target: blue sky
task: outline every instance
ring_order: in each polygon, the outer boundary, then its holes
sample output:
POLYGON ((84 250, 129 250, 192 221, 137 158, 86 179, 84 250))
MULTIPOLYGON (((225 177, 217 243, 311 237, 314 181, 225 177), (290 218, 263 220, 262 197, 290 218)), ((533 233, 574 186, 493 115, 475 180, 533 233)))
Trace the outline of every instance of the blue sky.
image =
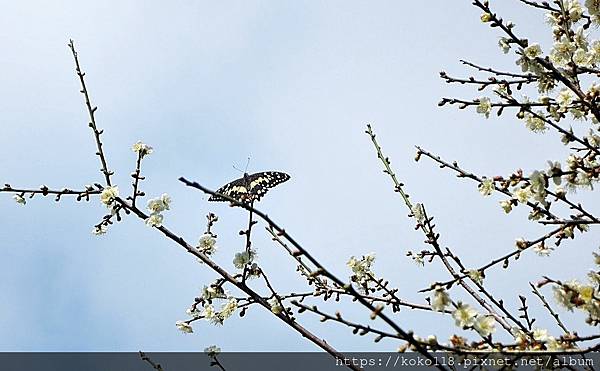
MULTIPOLYGON (((406 251, 423 249, 422 241, 380 166, 363 128, 371 122, 413 200, 425 202, 446 244, 455 249, 469 266, 477 266, 512 249, 515 237, 537 235, 544 229, 528 224, 524 209, 505 217, 495 198, 481 198, 474 184, 461 181, 427 161, 414 163, 414 145, 420 145, 484 175, 508 174, 519 167, 529 170, 544 167, 547 159, 561 160, 566 152, 553 133, 534 135, 511 117, 484 119, 475 112, 436 107, 441 96, 478 97, 480 93, 446 85, 437 75, 443 69, 458 75, 469 74, 458 62, 460 58, 513 69, 513 58, 502 55, 497 46, 498 33, 480 24, 478 11, 467 0, 426 2, 294 1, 169 2, 145 1, 86 3, 67 1, 50 4, 40 1, 4 3, 0 15, 0 44, 5 52, 0 59, 0 181, 15 186, 79 187, 102 179, 67 41, 74 38, 93 102, 98 105, 97 124, 104 129, 105 150, 117 184, 126 191, 135 162, 130 146, 139 139, 155 147, 155 152, 145 161, 143 190, 151 197, 166 192, 173 197, 173 208, 165 215, 166 225, 193 242, 203 231, 206 212, 219 214, 219 261, 231 270, 233 255, 244 248, 237 231, 244 226, 245 215, 222 204, 209 204, 203 196, 182 186, 176 179, 182 175, 214 188, 240 175, 231 165, 243 167, 250 155, 250 171, 282 170, 293 178, 270 193, 259 205, 335 272, 345 277, 348 256, 377 252, 376 271, 396 284, 405 298, 423 303, 425 297, 415 291, 447 276, 437 264, 420 269, 404 256, 406 251)), ((220 328, 202 322, 191 336, 178 332, 174 326, 201 288, 217 276, 135 218, 128 218, 101 237, 92 236, 90 228, 100 220, 105 209, 98 201, 87 203, 34 199, 22 208, 7 195, 0 195, 0 290, 4 299, 0 307, 0 350, 197 350, 216 343, 224 350, 312 350, 316 349, 258 307, 250 311, 244 319, 233 318, 220 328)), ((517 294, 529 292, 527 283, 550 273, 561 279, 582 277, 591 264, 590 253, 596 247, 598 234, 591 233, 545 259, 527 253, 509 272, 494 270, 488 282, 513 309, 518 306, 517 294)), ((275 279, 281 291, 306 289, 290 261, 259 229, 256 242, 260 263, 275 279)), ((341 350, 395 350, 395 344, 383 342, 381 346, 351 335, 349 330, 303 315, 306 325, 341 350)), ((546 41, 543 15, 510 1, 497 8, 517 23, 517 32, 546 41)), ((423 335, 454 332, 452 319, 405 310, 396 317, 401 325, 423 335)), ((369 314, 346 305, 339 308, 358 320, 367 320, 369 314)), ((580 323, 581 317, 567 315, 566 323, 580 323)), ((542 315, 537 321, 555 331, 542 315)))

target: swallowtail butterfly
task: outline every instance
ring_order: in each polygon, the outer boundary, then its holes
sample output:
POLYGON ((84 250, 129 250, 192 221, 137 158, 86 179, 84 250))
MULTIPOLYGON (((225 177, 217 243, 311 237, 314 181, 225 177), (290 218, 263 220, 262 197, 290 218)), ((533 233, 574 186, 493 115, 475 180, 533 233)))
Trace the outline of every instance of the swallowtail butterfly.
MULTIPOLYGON (((271 188, 290 179, 289 175, 282 172, 269 171, 250 174, 245 173, 243 177, 235 180, 219 188, 216 192, 230 197, 241 202, 246 202, 259 201, 265 194, 271 188)), ((209 201, 229 201, 222 197, 213 195, 209 198, 209 201)))

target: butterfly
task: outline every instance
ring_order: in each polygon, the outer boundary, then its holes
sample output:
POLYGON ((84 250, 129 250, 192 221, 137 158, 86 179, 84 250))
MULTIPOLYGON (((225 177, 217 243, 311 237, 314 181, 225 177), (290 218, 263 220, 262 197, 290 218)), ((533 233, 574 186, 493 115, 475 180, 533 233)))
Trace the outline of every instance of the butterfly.
MULTIPOLYGON (((259 201, 266 193, 270 189, 290 179, 290 177, 287 173, 272 171, 250 174, 244 173, 243 177, 235 180, 223 186, 216 191, 217 193, 228 196, 240 202, 248 202, 259 201)), ((217 195, 213 195, 207 200, 212 201, 229 201, 226 199, 217 195)))

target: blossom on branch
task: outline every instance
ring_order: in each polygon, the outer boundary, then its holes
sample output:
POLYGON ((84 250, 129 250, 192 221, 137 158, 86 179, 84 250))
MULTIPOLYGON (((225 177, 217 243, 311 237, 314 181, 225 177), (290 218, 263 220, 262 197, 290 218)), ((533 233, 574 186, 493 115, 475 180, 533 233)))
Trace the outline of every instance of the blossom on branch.
POLYGON ((104 188, 102 192, 101 191, 100 199, 102 203, 108 207, 110 207, 113 203, 118 196, 119 198, 119 191, 117 186, 109 186, 105 188, 104 188))
POLYGON ((22 195, 16 194, 13 197, 13 198, 17 204, 24 205, 26 204, 26 200, 22 195))
POLYGON ((189 323, 182 321, 177 321, 176 324, 176 326, 181 332, 186 333, 193 333, 193 329, 191 325, 189 323))
POLYGON ((456 326, 463 328, 467 328, 473 326, 476 318, 478 314, 476 310, 472 308, 467 304, 461 303, 463 302, 458 302, 456 309, 452 313, 452 317, 454 318, 456 326))
POLYGON ((136 153, 141 157, 143 157, 152 153, 154 148, 140 141, 137 141, 132 147, 132 151, 136 153))

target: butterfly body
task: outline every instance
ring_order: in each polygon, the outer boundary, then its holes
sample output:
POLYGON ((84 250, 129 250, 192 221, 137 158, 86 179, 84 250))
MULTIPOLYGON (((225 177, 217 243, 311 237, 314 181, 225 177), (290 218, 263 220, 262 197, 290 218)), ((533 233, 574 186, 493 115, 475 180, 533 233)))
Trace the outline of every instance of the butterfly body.
MULTIPOLYGON (((254 201, 259 201, 266 193, 270 189, 290 179, 290 177, 287 173, 272 171, 249 174, 245 173, 244 176, 229 183, 219 188, 216 192, 223 195, 228 196, 238 201, 250 203, 254 201)), ((209 201, 229 201, 226 199, 217 195, 212 195, 209 199, 209 201)))

